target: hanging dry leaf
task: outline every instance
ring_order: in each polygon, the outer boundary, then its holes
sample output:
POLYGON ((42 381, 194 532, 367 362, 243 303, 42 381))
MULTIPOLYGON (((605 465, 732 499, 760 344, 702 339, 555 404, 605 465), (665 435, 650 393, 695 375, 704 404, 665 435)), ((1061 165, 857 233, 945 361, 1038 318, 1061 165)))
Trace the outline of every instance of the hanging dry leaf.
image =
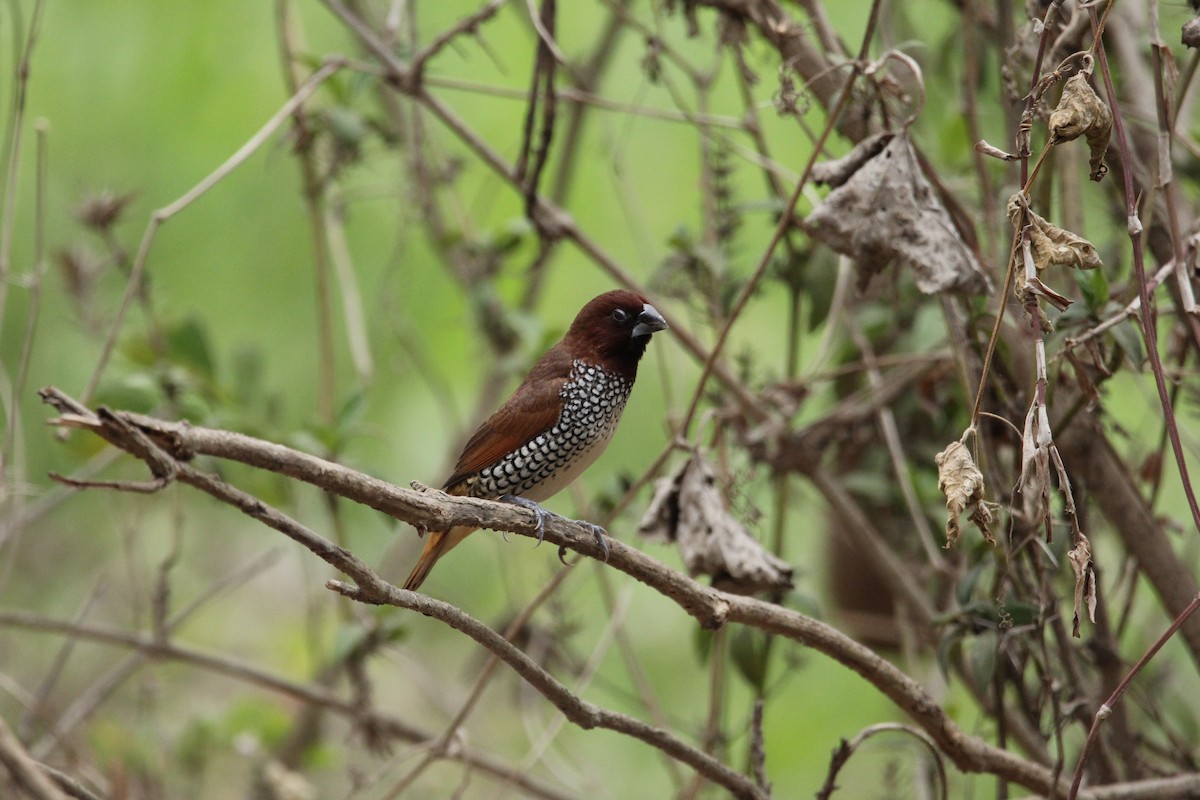
POLYGON ((853 147, 851 151, 844 156, 815 164, 811 170, 811 180, 817 185, 827 185, 833 188, 841 186, 868 161, 878 155, 894 135, 887 133, 878 133, 865 138, 853 147))
POLYGON ((1089 82, 1089 73, 1081 72, 1067 79, 1059 104, 1049 117, 1050 143, 1055 144, 1075 139, 1082 135, 1086 135, 1090 150, 1090 178, 1098 182, 1108 170, 1103 161, 1111 138, 1112 118, 1109 108, 1096 94, 1089 82))
POLYGON ((1074 599, 1073 637, 1080 638, 1080 610, 1086 606, 1089 619, 1094 625, 1097 602, 1097 584, 1090 543, 1087 537, 1081 533, 1076 533, 1074 545, 1068 555, 1076 580, 1074 599))
POLYGON ((1030 227, 1030 239, 1035 266, 1040 271, 1052 265, 1071 267, 1088 270, 1102 266, 1102 262, 1094 245, 1084 238, 1053 224, 1033 211, 1025 204, 1023 195, 1019 192, 1010 198, 1007 208, 1010 217, 1016 225, 1023 208, 1030 227))
MULTIPOLYGON (((1034 521, 1046 518, 1049 513, 1049 448, 1053 441, 1048 426, 1048 417, 1038 411, 1042 408, 1035 399, 1029 406, 1022 431, 1021 473, 1017 483, 1017 489, 1022 495, 1024 517, 1034 521), (1042 419, 1046 419, 1046 426, 1042 426, 1042 419)), ((1047 526, 1048 535, 1052 528, 1047 526)))
POLYGON ((938 488, 946 498, 947 515, 946 528, 946 549, 952 547, 961 535, 959 517, 966 510, 970 511, 969 519, 974 522, 989 543, 996 544, 991 528, 998 505, 983 500, 984 478, 967 447, 961 441, 952 443, 944 450, 935 456, 935 463, 938 467, 938 488))
POLYGON ((894 260, 911 266, 919 289, 928 294, 940 292, 991 293, 992 286, 971 248, 963 240, 941 200, 921 171, 916 152, 906 134, 895 135, 880 152, 862 162, 852 174, 846 175, 846 168, 859 162, 871 148, 857 149, 850 156, 823 167, 826 181, 844 180, 807 217, 808 230, 832 249, 855 259, 862 285, 894 260))
POLYGON ((791 587, 792 567, 759 544, 727 509, 712 465, 698 451, 666 477, 656 481, 654 496, 638 526, 639 535, 677 543, 685 564, 692 575, 704 574, 711 576, 714 587, 739 594, 748 594, 791 587))

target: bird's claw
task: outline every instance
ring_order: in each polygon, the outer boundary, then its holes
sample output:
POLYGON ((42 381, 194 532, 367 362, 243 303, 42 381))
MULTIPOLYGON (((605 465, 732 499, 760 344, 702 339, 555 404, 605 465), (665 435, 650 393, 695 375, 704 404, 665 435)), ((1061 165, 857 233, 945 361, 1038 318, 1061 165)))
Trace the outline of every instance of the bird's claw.
MULTIPOLYGON (((501 501, 510 503, 532 511, 536 518, 537 545, 541 544, 544 539, 546 520, 551 516, 560 516, 543 508, 536 502, 520 496, 511 494, 500 497, 501 501)), ((586 527, 591 530, 597 544, 601 551, 604 561, 608 562, 610 550, 607 541, 607 534, 603 527, 584 520, 569 520, 576 524, 586 527)), ((564 553, 564 548, 560 547, 559 556, 562 561, 564 553)))
POLYGON ((536 502, 520 496, 510 494, 502 496, 500 500, 506 502, 525 508, 531 511, 535 514, 536 522, 537 546, 544 542, 545 526, 546 519, 553 513, 544 509, 536 502))
POLYGON ((590 528, 597 544, 601 551, 603 557, 603 561, 607 563, 609 558, 609 547, 607 543, 607 537, 605 529, 598 525, 582 520, 575 520, 576 523, 588 528, 590 528))

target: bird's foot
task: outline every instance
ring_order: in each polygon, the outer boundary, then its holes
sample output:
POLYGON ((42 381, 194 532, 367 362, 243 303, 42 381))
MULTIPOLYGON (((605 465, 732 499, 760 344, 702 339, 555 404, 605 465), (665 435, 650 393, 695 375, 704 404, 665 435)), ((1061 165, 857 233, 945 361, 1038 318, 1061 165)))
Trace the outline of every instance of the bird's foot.
POLYGON ((587 521, 581 520, 573 520, 577 523, 591 530, 596 542, 602 553, 603 561, 607 563, 609 556, 609 547, 607 543, 607 532, 603 527, 587 521))
MULTIPOLYGON (((513 504, 532 511, 536 515, 537 535, 537 544, 541 544, 544 538, 546 520, 552 516, 559 517, 590 529, 603 556, 603 560, 607 563, 609 556, 609 549, 606 538, 607 534, 603 527, 584 520, 573 520, 544 509, 536 502, 523 497, 509 494, 499 497, 501 501, 513 504)), ((560 560, 564 554, 564 548, 560 548, 560 560)))
POLYGON ((536 522, 537 544, 540 545, 544 538, 546 519, 553 515, 558 516, 543 508, 536 502, 520 496, 509 494, 499 497, 500 501, 516 505, 529 510, 535 514, 536 522))

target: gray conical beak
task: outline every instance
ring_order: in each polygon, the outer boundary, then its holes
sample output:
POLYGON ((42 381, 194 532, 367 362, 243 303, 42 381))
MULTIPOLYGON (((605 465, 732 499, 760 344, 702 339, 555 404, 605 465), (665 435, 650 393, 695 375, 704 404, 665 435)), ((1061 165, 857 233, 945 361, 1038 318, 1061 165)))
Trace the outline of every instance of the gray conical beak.
POLYGON ((632 331, 632 337, 648 336, 657 331, 663 330, 669 327, 662 315, 651 304, 645 304, 632 331))

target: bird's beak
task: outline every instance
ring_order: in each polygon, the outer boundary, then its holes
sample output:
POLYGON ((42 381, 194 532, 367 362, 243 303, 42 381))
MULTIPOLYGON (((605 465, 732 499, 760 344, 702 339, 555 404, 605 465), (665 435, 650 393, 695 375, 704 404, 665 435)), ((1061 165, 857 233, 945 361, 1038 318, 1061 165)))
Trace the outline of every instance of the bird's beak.
POLYGON ((635 338, 643 336, 648 336, 657 331, 663 330, 669 327, 662 315, 651 304, 644 304, 642 312, 639 315, 636 324, 632 330, 632 337, 635 338))

